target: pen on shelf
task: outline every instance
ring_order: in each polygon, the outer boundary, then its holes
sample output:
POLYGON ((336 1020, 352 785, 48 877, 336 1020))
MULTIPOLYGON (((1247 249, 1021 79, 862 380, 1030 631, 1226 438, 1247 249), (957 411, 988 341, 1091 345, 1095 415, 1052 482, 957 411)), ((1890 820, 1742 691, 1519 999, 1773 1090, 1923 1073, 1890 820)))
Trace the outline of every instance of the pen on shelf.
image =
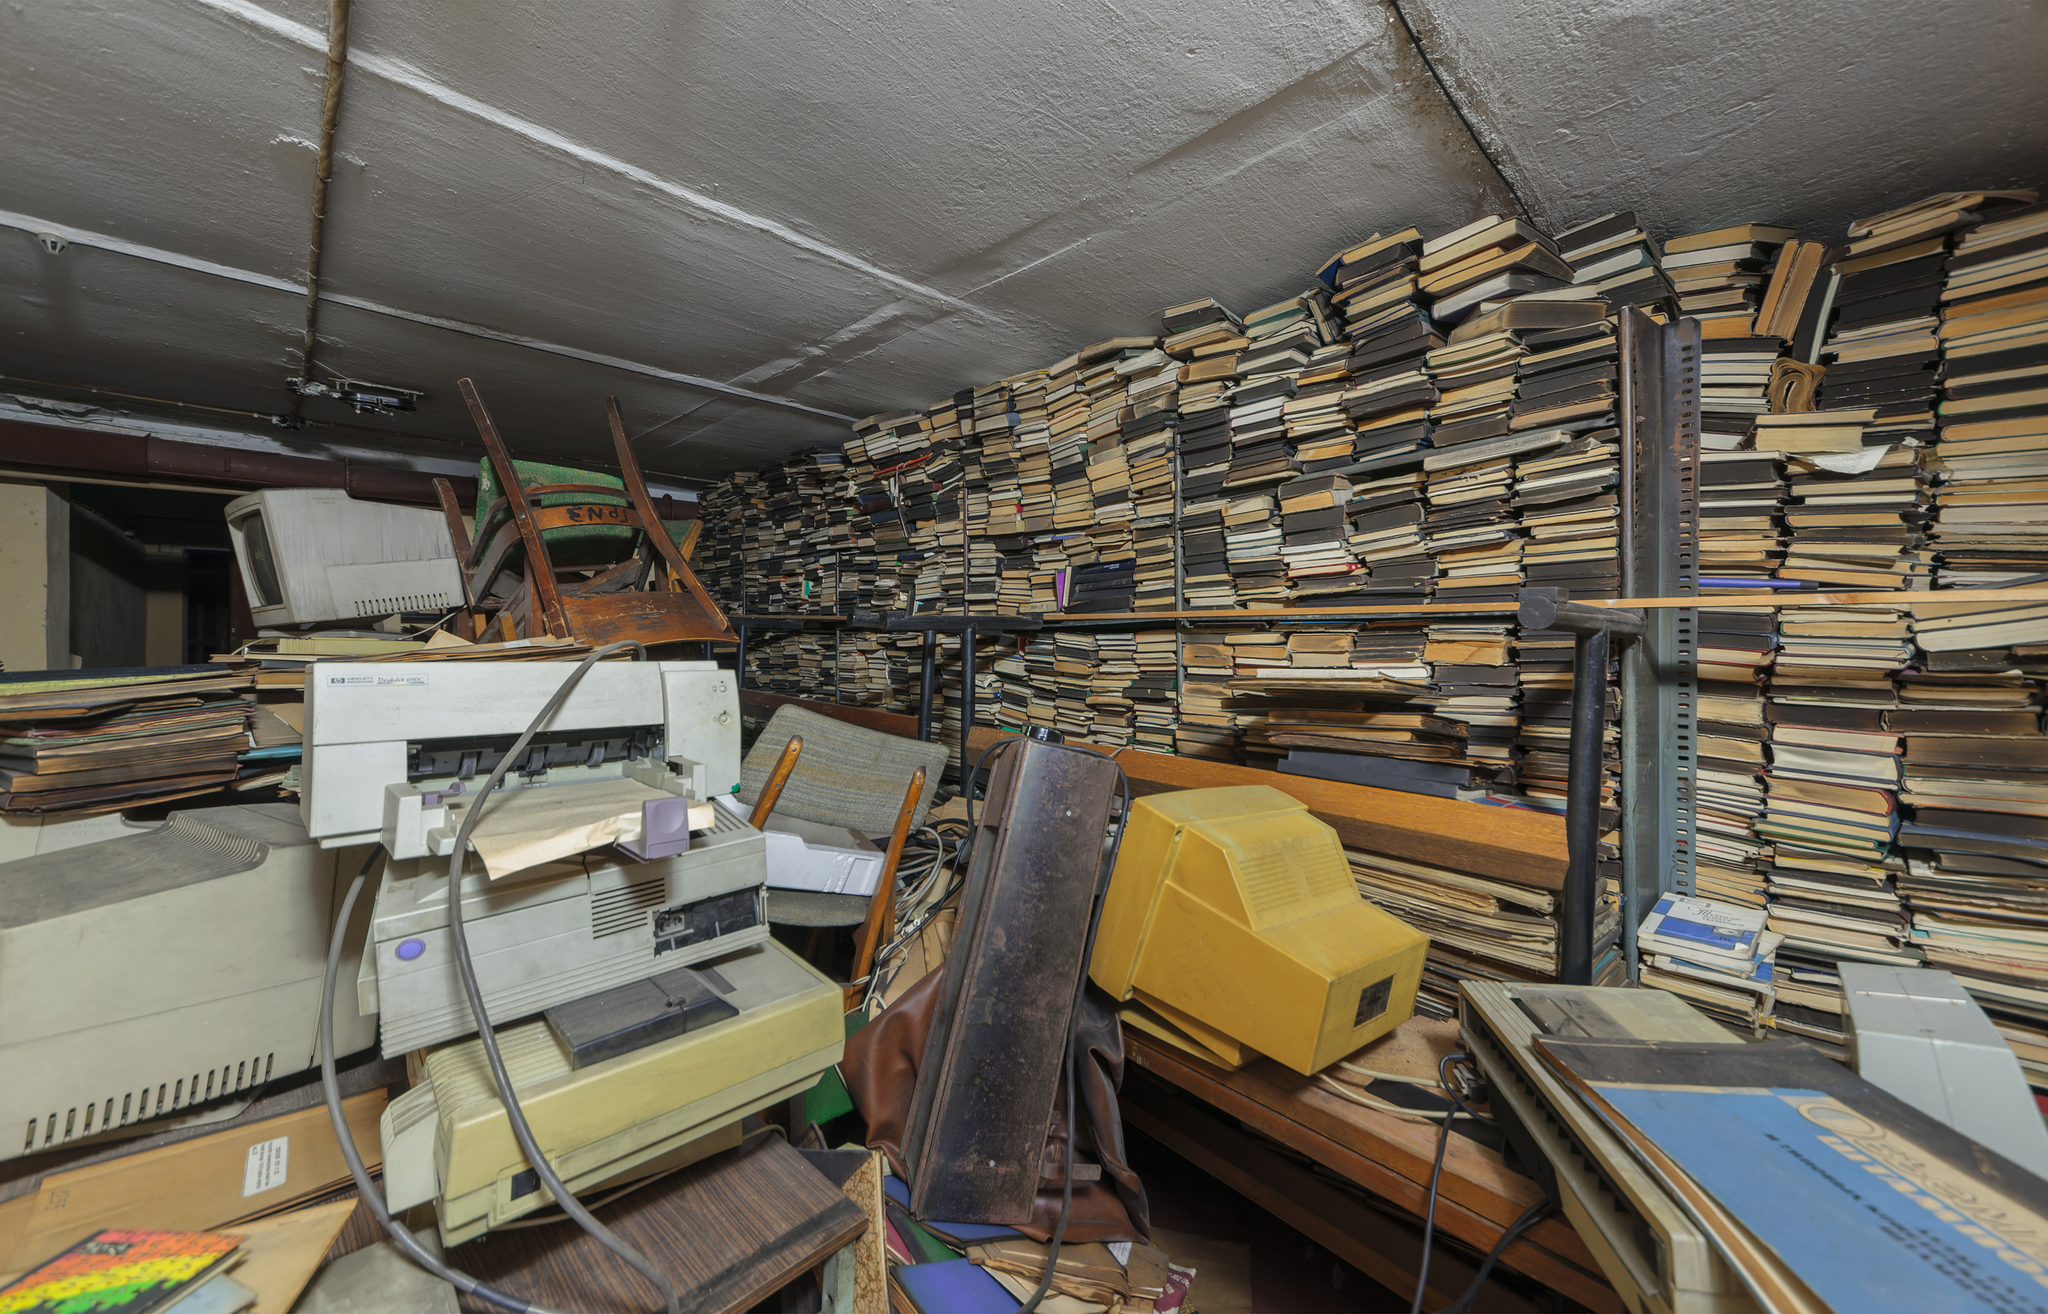
POLYGON ((1805 580, 1787 580, 1737 577, 1703 577, 1698 582, 1700 588, 1748 589, 1756 588, 1791 591, 1817 591, 1817 582, 1805 580))

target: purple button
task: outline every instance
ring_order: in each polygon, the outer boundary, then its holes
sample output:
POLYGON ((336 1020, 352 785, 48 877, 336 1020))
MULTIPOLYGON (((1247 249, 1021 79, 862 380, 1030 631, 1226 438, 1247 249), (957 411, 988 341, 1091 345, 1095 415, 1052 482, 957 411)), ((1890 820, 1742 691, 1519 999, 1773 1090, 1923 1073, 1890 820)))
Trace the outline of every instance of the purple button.
POLYGON ((411 961, 424 954, 426 946, 422 940, 413 938, 401 942, 397 947, 396 954, 401 961, 411 961))

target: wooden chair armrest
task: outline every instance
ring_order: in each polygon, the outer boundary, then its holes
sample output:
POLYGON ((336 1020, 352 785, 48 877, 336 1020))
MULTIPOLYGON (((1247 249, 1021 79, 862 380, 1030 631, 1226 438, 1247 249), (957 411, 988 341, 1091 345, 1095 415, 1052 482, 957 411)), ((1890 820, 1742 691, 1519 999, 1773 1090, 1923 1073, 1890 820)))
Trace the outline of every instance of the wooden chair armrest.
POLYGON ((802 751, 803 741, 801 736, 792 736, 778 758, 751 814, 751 823, 756 830, 765 830, 769 818, 781 795, 802 751))
POLYGON ((862 983, 874 968, 876 952, 884 941, 886 929, 894 926, 896 875, 923 789, 927 769, 920 765, 914 772, 897 817, 879 882, 857 935, 856 950, 851 972, 852 982, 843 989, 843 1003, 847 1012, 856 1007, 866 988, 862 983))

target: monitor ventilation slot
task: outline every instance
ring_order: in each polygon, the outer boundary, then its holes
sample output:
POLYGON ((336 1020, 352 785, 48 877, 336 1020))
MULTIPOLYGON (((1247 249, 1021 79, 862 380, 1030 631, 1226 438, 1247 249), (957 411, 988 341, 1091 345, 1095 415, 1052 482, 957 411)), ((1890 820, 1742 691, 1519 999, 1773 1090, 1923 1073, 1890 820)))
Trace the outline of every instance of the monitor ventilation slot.
POLYGON ((383 616, 401 612, 447 611, 453 607, 449 595, 444 592, 439 593, 416 595, 400 595, 384 598, 358 600, 355 605, 356 615, 360 617, 383 616))
POLYGON ((654 878, 592 895, 591 913, 592 939, 600 938, 640 929, 646 924, 645 911, 659 906, 665 901, 666 883, 662 878, 654 878))
POLYGON ((274 1053, 228 1062, 216 1069, 122 1093, 107 1095, 90 1102, 50 1112, 46 1117, 32 1118, 27 1123, 23 1154, 32 1153, 175 1112, 257 1086, 268 1080, 274 1068, 274 1053))

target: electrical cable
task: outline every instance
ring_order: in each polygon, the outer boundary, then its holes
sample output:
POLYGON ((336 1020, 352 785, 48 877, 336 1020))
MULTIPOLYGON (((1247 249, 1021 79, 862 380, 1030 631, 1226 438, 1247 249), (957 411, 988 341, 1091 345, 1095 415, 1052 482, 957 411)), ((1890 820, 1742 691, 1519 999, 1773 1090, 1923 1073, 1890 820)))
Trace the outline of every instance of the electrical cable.
POLYGON ((425 1248, 410 1230, 390 1215, 383 1191, 369 1176, 343 1112, 335 1070, 333 1007, 336 981, 348 926, 365 880, 384 852, 381 846, 374 850, 350 885, 334 924, 323 980, 319 1031, 322 1089, 330 1123, 359 1196, 399 1250, 424 1269, 462 1291, 516 1314, 555 1314, 550 1309, 516 1297, 453 1268, 425 1248))
POLYGON ((653 1264, 594 1217, 568 1189, 548 1161, 524 1115, 492 1029, 467 943, 461 908, 461 882, 470 834, 483 815, 485 802, 540 729, 547 724, 594 663, 613 653, 632 648, 644 661, 646 649, 637 642, 628 640, 600 646, 584 656, 500 760, 465 810, 451 849, 448 873, 448 923, 455 949, 455 961, 480 1041, 510 1127, 526 1158, 554 1202, 592 1237, 642 1275, 662 1295, 668 1314, 681 1314, 679 1296, 671 1282, 653 1264))
POLYGON ((1393 1115, 1428 1120, 1443 1119, 1447 1121, 1463 1114, 1455 1108, 1448 1110, 1430 1110, 1409 1108, 1373 1095, 1368 1091, 1354 1090, 1320 1072, 1317 1077, 1331 1092, 1362 1106, 1393 1115))
POLYGON ((1492 1269, 1508 1248, 1525 1232, 1555 1212, 1558 1204, 1552 1199, 1545 1197, 1534 1204, 1510 1224, 1486 1256, 1467 1290, 1439 1314, 1464 1314, 1479 1294, 1492 1269))
POLYGON ((1411 1304, 1410 1314, 1422 1314, 1434 1235, 1434 1220, 1440 1193, 1441 1174, 1450 1138, 1452 1120, 1459 1114, 1476 1119, 1480 1116, 1471 1109, 1458 1089, 1451 1082, 1447 1071, 1452 1063, 1466 1060, 1468 1056, 1460 1052, 1444 1055, 1438 1064, 1439 1082, 1455 1107, 1444 1119, 1440 1129, 1428 1189, 1423 1242, 1416 1286, 1411 1304))

